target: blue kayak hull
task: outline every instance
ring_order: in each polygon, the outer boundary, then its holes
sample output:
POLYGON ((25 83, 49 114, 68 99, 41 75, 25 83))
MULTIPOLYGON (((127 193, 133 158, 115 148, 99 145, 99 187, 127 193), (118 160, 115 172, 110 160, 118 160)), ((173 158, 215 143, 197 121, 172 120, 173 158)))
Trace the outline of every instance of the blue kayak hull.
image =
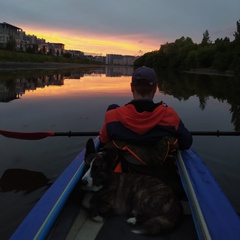
POLYGON ((183 186, 188 197, 199 238, 200 239, 214 239, 218 240, 233 239, 240 239, 240 219, 238 215, 210 171, 207 166, 196 152, 192 149, 179 153, 177 164, 179 169, 183 186))
MULTIPOLYGON (((240 219, 227 198, 217 183, 206 165, 197 154, 191 149, 190 150, 179 152, 177 162, 183 186, 188 197, 191 208, 192 215, 194 220, 196 231, 199 239, 212 239, 216 240, 223 239, 240 239, 240 219)), ((26 240, 39 239, 46 239, 60 213, 68 200, 70 195, 77 184, 83 173, 84 167, 84 160, 85 150, 83 150, 73 161, 57 179, 34 207, 10 238, 12 240, 17 240, 22 239, 26 240)), ((95 138, 95 146, 98 147, 99 139, 95 138)))

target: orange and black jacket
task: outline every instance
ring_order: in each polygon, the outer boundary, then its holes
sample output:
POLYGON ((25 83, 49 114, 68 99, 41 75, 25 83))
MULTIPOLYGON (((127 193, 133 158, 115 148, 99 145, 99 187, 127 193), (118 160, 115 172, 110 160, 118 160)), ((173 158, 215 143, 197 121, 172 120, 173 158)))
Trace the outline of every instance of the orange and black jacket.
POLYGON ((178 138, 179 149, 183 150, 185 149, 189 149, 192 144, 192 135, 185 127, 177 113, 170 107, 163 103, 155 103, 151 100, 140 99, 142 100, 133 100, 129 103, 124 106, 120 107, 114 104, 109 106, 108 111, 106 112, 104 125, 100 133, 100 140, 102 144, 104 144, 111 140, 121 140, 133 142, 146 142, 150 140, 158 139, 164 136, 174 136, 178 138))

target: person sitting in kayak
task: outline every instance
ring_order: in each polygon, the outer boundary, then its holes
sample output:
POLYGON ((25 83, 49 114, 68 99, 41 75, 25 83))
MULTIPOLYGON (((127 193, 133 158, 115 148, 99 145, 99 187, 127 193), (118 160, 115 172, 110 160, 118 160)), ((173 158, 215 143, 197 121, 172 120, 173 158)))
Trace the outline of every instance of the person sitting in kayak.
POLYGON ((119 155, 115 171, 120 171, 139 174, 144 174, 156 176, 170 185, 178 192, 180 182, 179 177, 176 171, 175 158, 170 156, 176 149, 185 150, 190 148, 192 144, 192 136, 183 123, 179 116, 173 108, 169 107, 164 102, 154 103, 153 99, 157 89, 157 75, 153 69, 143 66, 135 70, 132 75, 131 89, 133 96, 133 100, 125 105, 121 106, 114 104, 109 105, 105 115, 105 121, 100 133, 100 140, 102 147, 107 148, 116 147, 119 151, 119 155))

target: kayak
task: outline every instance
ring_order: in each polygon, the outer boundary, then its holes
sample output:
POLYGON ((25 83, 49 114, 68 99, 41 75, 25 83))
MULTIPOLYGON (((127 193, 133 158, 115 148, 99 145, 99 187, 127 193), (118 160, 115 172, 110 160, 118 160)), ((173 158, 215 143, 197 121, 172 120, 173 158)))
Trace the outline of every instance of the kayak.
MULTIPOLYGON (((132 240, 137 239, 145 240, 152 239, 182 239, 186 240, 203 239, 212 239, 216 240, 223 239, 240 239, 240 219, 238 215, 214 178, 207 166, 197 153, 192 149, 185 151, 178 152, 177 157, 177 165, 180 173, 182 184, 187 196, 186 207, 189 211, 184 216, 183 224, 172 233, 157 236, 153 237, 134 234, 129 229, 126 220, 123 216, 113 216, 101 223, 97 223, 88 218, 87 212, 81 206, 78 184, 84 172, 84 162, 85 148, 79 154, 69 165, 45 193, 18 227, 13 234, 10 239, 13 240, 25 239, 23 240, 42 239, 65 239, 69 240, 76 239, 84 239, 88 240, 95 239, 99 240, 116 239, 132 240)), ((100 145, 98 136, 94 141, 96 149, 100 145)))

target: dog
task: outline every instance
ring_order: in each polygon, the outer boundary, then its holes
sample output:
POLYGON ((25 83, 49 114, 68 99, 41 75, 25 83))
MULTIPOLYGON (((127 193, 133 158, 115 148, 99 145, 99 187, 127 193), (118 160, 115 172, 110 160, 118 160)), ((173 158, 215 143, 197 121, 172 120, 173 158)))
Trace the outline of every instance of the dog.
POLYGON ((87 142, 85 156, 85 173, 81 179, 81 189, 91 194, 87 194, 83 200, 82 205, 89 209, 90 217, 95 221, 101 222, 112 213, 120 215, 128 216, 127 222, 129 225, 132 232, 137 234, 154 235, 169 232, 175 229, 182 222, 183 212, 183 208, 180 201, 175 197, 173 191, 165 184, 157 178, 151 176, 141 175, 137 175, 122 173, 116 173, 113 171, 114 165, 114 161, 117 153, 113 150, 105 150, 101 152, 96 152, 93 140, 90 138, 87 142))

